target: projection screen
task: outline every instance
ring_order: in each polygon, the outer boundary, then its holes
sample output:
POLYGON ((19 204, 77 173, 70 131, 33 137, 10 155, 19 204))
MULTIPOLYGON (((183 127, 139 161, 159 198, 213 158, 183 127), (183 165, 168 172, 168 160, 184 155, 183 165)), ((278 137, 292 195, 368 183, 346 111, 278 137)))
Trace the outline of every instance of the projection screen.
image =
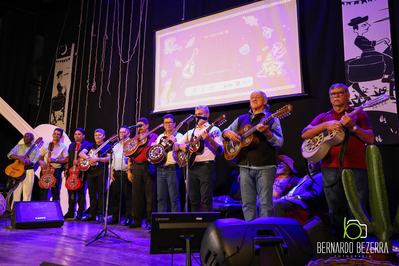
POLYGON ((257 89, 264 91, 269 98, 280 97, 303 94, 302 85, 299 52, 297 13, 296 0, 282 0, 280 1, 260 1, 156 31, 155 36, 155 79, 154 112, 161 112, 188 109, 200 104, 212 106, 248 101, 251 92, 257 89))

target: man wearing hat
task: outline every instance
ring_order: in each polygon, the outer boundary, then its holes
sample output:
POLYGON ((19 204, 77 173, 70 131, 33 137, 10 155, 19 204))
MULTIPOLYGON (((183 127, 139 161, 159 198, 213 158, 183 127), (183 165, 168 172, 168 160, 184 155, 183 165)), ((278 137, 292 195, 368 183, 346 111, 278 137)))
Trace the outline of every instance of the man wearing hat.
POLYGON ((298 172, 294 168, 294 160, 285 155, 279 155, 278 158, 280 160, 280 164, 277 167, 276 175, 273 187, 273 201, 279 199, 284 196, 287 195, 290 190, 298 184, 299 180, 295 175, 298 172))

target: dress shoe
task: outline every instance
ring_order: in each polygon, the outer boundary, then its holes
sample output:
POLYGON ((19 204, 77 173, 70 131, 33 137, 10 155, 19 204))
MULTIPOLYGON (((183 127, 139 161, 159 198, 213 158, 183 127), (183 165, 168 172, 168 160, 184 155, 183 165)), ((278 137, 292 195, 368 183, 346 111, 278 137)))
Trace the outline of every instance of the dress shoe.
POLYGON ((74 214, 72 213, 68 213, 70 212, 66 213, 64 216, 64 219, 68 219, 72 218, 73 219, 74 218, 74 214))
POLYGON ((113 219, 109 222, 107 223, 112 225, 113 224, 119 224, 119 220, 117 219, 113 219))
POLYGON ((91 215, 89 215, 81 219, 84 221, 95 221, 96 220, 95 216, 91 215))
POLYGON ((128 226, 130 227, 128 228, 140 228, 141 226, 141 224, 139 223, 134 222, 128 226))
POLYGON ((98 215, 98 216, 97 222, 101 222, 100 223, 104 221, 103 215, 98 215))
POLYGON ((77 214, 75 218, 75 220, 82 220, 82 214, 77 214))
POLYGON ((132 219, 126 219, 124 223, 122 224, 125 226, 130 226, 132 223, 133 222, 132 219))
POLYGON ((145 228, 146 228, 146 229, 151 231, 151 224, 147 224, 145 228))

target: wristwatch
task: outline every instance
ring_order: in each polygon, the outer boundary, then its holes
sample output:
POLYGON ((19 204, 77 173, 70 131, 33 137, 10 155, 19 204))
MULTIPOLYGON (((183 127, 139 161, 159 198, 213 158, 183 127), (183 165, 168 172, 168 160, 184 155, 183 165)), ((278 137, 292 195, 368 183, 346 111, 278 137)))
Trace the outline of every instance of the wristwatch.
POLYGON ((358 126, 354 125, 351 131, 352 132, 353 132, 358 128, 356 127, 358 126))

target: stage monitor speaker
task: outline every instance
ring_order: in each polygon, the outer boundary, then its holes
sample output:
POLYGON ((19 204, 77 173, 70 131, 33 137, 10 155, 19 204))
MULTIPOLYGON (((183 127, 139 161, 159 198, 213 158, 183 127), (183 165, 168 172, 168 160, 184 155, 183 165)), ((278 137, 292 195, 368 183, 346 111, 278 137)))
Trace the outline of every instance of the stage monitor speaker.
POLYGON ((11 222, 12 228, 19 229, 46 228, 55 227, 61 227, 64 223, 64 219, 59 202, 55 201, 22 201, 20 202, 14 202, 14 213, 12 216, 12 220, 11 222))
POLYGON ((250 221, 245 221, 232 218, 217 220, 210 224, 202 239, 200 254, 202 265, 212 266, 221 265, 289 265, 307 265, 313 256, 313 252, 311 242, 306 231, 299 222, 294 219, 285 218, 263 217, 250 221))
POLYGON ((322 244, 327 242, 332 243, 338 241, 328 227, 322 221, 319 217, 316 216, 314 217, 303 224, 304 229, 306 230, 312 243, 314 254, 314 258, 317 259, 326 259, 333 256, 335 256, 329 253, 324 254, 320 252, 318 252, 317 247, 318 244, 322 244))

